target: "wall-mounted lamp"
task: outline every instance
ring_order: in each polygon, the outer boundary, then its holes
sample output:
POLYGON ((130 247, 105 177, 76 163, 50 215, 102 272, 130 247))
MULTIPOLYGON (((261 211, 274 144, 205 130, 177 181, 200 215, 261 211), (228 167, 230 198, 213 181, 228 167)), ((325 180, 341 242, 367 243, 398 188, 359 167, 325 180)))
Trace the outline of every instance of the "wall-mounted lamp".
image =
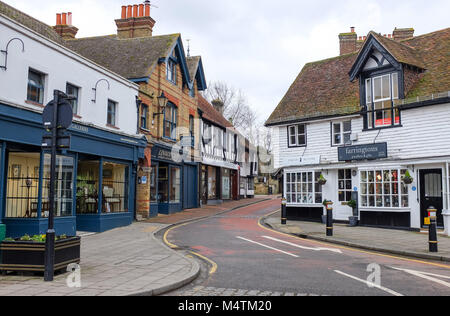
POLYGON ((159 109, 163 112, 153 113, 153 121, 156 116, 162 115, 164 114, 164 110, 166 107, 168 103, 168 100, 163 91, 161 95, 157 99, 159 109))
POLYGON ((16 40, 20 41, 22 44, 22 52, 26 51, 25 50, 25 46, 23 41, 19 38, 13 38, 7 43, 6 48, 5 50, 0 50, 0 52, 5 54, 5 64, 4 66, 0 66, 0 68, 5 70, 6 72, 7 68, 8 52, 9 44, 15 40, 16 40))
POLYGON ((110 84, 108 80, 106 79, 102 79, 98 80, 95 86, 95 88, 93 88, 94 94, 94 100, 93 98, 92 102, 96 103, 97 91, 98 84, 102 81, 106 81, 108 85, 108 90, 110 90, 110 84))

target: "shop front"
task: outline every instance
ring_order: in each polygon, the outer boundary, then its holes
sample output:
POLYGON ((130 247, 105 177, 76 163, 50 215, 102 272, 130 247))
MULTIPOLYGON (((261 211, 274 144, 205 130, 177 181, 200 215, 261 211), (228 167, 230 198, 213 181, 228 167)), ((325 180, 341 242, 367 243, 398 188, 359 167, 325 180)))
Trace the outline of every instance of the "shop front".
POLYGON ((152 154, 150 184, 151 215, 160 214, 170 214, 182 211, 187 208, 194 208, 198 206, 198 199, 197 164, 178 162, 172 158, 172 148, 159 144, 155 144, 152 149, 152 154))
MULTIPOLYGON (((200 185, 201 199, 203 205, 217 205, 223 203, 224 201, 239 200, 238 189, 238 170, 232 169, 226 167, 209 165, 203 164, 201 167, 201 181, 200 185)), ((227 167, 235 167, 231 165, 227 167)))
MULTIPOLYGON (((68 132, 71 137, 71 149, 57 154, 57 179, 55 197, 55 226, 57 234, 75 235, 77 230, 82 231, 102 232, 113 228, 131 224, 135 207, 134 198, 137 160, 142 157, 146 144, 145 140, 110 132, 93 127, 73 123, 68 132)), ((25 235, 44 234, 48 227, 50 175, 50 154, 40 148, 44 132, 41 113, 34 112, 0 104, 0 141, 1 145, 0 166, 0 219, 6 226, 6 237, 19 237, 25 235)))

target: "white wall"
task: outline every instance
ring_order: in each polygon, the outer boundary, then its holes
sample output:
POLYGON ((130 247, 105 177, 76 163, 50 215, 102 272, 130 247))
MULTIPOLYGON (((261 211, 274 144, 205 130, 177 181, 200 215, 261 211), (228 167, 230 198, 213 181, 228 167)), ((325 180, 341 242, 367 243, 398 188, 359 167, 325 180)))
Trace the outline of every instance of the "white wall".
MULTIPOLYGON (((70 83, 81 88, 77 115, 81 117, 73 120, 85 123, 89 123, 108 130, 134 135, 136 134, 137 114, 135 98, 138 94, 138 86, 119 76, 91 62, 76 54, 3 16, 0 16, 0 48, 4 50, 9 40, 18 37, 25 43, 25 49, 23 53, 21 43, 15 39, 9 46, 7 71, 0 69, 0 101, 42 112, 42 107, 37 106, 26 103, 27 95, 28 72, 30 67, 46 75, 44 98, 44 105, 53 100, 53 90, 66 91, 66 83, 70 83), (118 129, 107 127, 107 108, 108 98, 118 103, 117 124, 118 129), (97 90, 97 103, 91 102, 94 98, 93 89, 99 79, 107 79, 111 85, 108 91, 107 83, 103 81, 99 83, 97 90)), ((4 54, 0 54, 0 64, 4 65, 4 54)))

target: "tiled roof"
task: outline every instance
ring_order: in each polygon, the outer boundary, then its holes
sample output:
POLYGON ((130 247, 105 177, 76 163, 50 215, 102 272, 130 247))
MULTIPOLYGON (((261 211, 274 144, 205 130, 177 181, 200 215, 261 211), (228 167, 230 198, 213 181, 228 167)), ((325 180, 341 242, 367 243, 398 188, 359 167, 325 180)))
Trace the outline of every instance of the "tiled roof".
POLYGON ((75 51, 89 59, 129 79, 145 78, 150 76, 159 59, 167 57, 179 38, 181 34, 173 34, 169 35, 124 39, 120 39, 115 35, 68 40, 67 45, 75 51))
MULTIPOLYGON (((358 52, 307 64, 303 69, 282 100, 267 121, 265 125, 274 125, 299 120, 303 120, 340 115, 347 115, 359 112, 359 84, 357 80, 351 83, 348 74, 358 56, 358 52)), ((373 32, 369 33, 375 37, 398 62, 420 68, 426 71, 412 79, 411 87, 406 90, 406 98, 446 91, 450 91, 450 28, 397 42, 379 35, 373 32)))
POLYGON ((32 30, 49 39, 61 45, 65 45, 64 41, 54 29, 50 26, 22 12, 12 7, 1 1, 0 2, 0 13, 32 30))
POLYGON ((215 124, 224 128, 232 128, 233 126, 229 121, 210 104, 210 102, 200 95, 199 94, 198 109, 203 112, 203 117, 207 120, 215 124))

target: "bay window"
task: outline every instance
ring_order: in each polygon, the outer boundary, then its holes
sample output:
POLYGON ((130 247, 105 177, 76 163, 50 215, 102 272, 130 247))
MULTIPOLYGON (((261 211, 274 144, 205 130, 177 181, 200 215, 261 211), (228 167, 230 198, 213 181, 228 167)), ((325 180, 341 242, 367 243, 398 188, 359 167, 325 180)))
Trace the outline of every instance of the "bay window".
POLYGON ((318 182, 321 172, 317 171, 310 171, 306 172, 286 173, 286 193, 287 203, 304 204, 318 204, 322 203, 322 186, 318 182))
POLYGON ((408 208, 409 206, 408 186, 400 179, 405 176, 407 169, 384 169, 382 170, 377 170, 361 171, 360 175, 361 185, 361 207, 376 208, 408 208))
POLYGON ((366 122, 367 129, 393 126, 400 125, 400 114, 399 109, 394 106, 394 100, 399 99, 399 83, 398 72, 366 79, 365 82, 366 107, 367 111, 366 122))
POLYGON ((289 126, 288 129, 288 143, 289 147, 305 147, 306 145, 307 138, 306 133, 306 125, 304 124, 299 124, 297 125, 289 126))

